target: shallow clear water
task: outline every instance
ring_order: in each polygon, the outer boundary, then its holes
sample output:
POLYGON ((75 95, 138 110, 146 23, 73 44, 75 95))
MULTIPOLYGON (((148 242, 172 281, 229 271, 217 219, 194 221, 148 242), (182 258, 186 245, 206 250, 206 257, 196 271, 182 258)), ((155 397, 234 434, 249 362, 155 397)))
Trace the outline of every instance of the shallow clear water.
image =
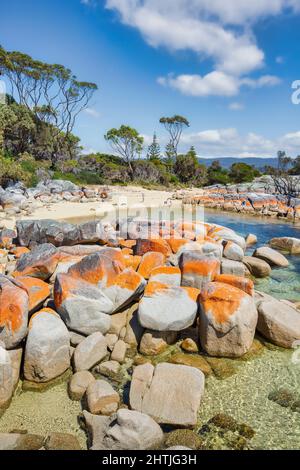
MULTIPOLYGON (((262 354, 248 361, 229 360, 237 369, 237 373, 228 378, 220 380, 211 375, 206 381, 205 392, 199 411, 199 428, 216 414, 225 413, 233 417, 240 423, 245 423, 254 429, 256 435, 250 442, 250 447, 256 449, 300 449, 300 413, 281 406, 269 400, 268 395, 275 390, 286 389, 296 392, 300 395, 300 364, 292 360, 295 351, 276 348, 272 350, 265 348, 262 354)), ((15 429, 26 429, 30 432, 45 434, 50 431, 67 432, 77 435, 83 448, 85 448, 85 435, 79 426, 77 418, 81 410, 79 402, 71 402, 68 397, 66 384, 61 384, 43 393, 27 392, 15 396, 10 407, 0 419, 0 432, 6 432, 15 429)), ((257 236, 259 241, 258 245, 264 245, 271 237, 290 236, 300 238, 300 228, 291 224, 265 219, 260 219, 210 211, 205 211, 204 220, 229 227, 244 236, 251 232, 257 236)), ((272 279, 259 281, 258 288, 280 298, 300 299, 300 254, 299 257, 289 257, 291 264, 287 269, 273 270, 272 279)), ((159 211, 152 213, 152 218, 159 217, 159 211)), ((217 442, 215 448, 223 448, 221 443, 217 442)), ((163 218, 167 217, 167 210, 164 210, 163 218)))

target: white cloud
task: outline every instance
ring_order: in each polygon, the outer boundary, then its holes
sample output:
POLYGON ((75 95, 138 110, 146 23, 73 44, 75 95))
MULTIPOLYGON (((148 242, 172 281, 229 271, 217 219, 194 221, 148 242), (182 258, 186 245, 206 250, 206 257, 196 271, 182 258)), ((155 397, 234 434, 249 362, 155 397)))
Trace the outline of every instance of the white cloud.
POLYGON ((100 113, 96 110, 93 108, 89 108, 89 107, 85 109, 84 108, 84 113, 96 119, 100 117, 100 113))
POLYGON ((240 90, 241 86, 247 86, 251 88, 257 88, 276 85, 280 83, 280 79, 277 77, 269 75, 259 77, 258 79, 253 79, 246 77, 241 79, 235 76, 227 74, 221 71, 214 71, 204 76, 196 75, 180 75, 175 77, 171 74, 166 77, 158 77, 157 82, 164 86, 169 86, 179 91, 183 94, 191 96, 203 97, 204 96, 226 96, 230 97, 238 94, 240 90))
POLYGON ((244 109, 244 105, 241 103, 237 102, 233 102, 229 104, 228 108, 233 111, 240 111, 244 109))
POLYGON ((139 30, 147 43, 154 47, 163 46, 171 51, 190 50, 198 54, 200 58, 209 58, 213 63, 214 70, 225 72, 226 74, 240 76, 251 72, 264 65, 264 53, 257 44, 251 27, 261 18, 282 13, 285 9, 291 9, 296 12, 300 11, 300 0, 168 0, 106 0, 106 7, 119 13, 122 22, 139 30))
MULTIPOLYGON (((214 157, 222 157, 226 156, 235 157, 276 157, 278 150, 284 150, 293 157, 299 155, 300 141, 300 130, 288 133, 273 139, 268 138, 254 132, 250 132, 246 134, 240 134, 236 128, 223 128, 219 129, 210 129, 204 130, 194 133, 184 133, 180 145, 179 152, 186 152, 193 144, 199 156, 214 157)), ((164 135, 162 137, 158 136, 162 149, 167 141, 164 135)), ((147 142, 152 140, 152 136, 145 136, 147 142)))

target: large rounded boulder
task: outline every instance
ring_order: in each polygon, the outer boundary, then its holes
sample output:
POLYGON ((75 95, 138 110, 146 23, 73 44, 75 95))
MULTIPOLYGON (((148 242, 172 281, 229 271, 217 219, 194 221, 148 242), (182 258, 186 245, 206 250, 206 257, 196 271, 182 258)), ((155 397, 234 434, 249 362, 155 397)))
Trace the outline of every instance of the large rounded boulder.
POLYGON ((241 290, 228 284, 218 282, 214 282, 206 285, 200 296, 200 312, 199 333, 201 346, 209 355, 219 357, 239 357, 245 354, 250 348, 253 342, 258 316, 257 311, 253 297, 241 290))

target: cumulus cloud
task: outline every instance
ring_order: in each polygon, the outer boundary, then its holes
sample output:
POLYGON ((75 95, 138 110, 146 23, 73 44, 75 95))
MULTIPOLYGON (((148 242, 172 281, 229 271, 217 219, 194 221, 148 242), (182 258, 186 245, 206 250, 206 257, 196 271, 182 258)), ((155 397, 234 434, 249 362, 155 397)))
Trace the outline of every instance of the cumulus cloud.
POLYGON ((300 12, 300 0, 162 0, 106 0, 106 8, 117 12, 122 23, 135 28, 140 32, 146 42, 153 47, 163 47, 171 51, 189 50, 197 54, 201 60, 208 59, 212 62, 212 71, 205 76, 184 74, 178 76, 161 77, 157 80, 161 84, 170 86, 185 94, 196 96, 233 96, 238 94, 242 85, 246 85, 253 88, 278 84, 279 78, 271 76, 263 76, 255 80, 246 76, 254 71, 263 67, 265 58, 263 50, 257 45, 253 30, 253 25, 262 18, 281 14, 286 11, 300 12))
POLYGON ((214 71, 204 76, 196 75, 198 74, 190 75, 185 74, 174 77, 171 73, 168 77, 159 77, 157 81, 161 85, 170 87, 180 91, 182 94, 199 97, 208 96, 226 96, 230 97, 238 94, 240 90, 241 86, 247 86, 251 88, 257 88, 276 85, 280 83, 280 79, 278 77, 269 75, 259 77, 258 79, 252 79, 247 77, 241 79, 235 76, 227 74, 221 71, 214 71))
MULTIPOLYGON (((208 158, 213 157, 219 158, 224 156, 239 157, 275 157, 278 150, 284 150, 293 157, 299 155, 300 139, 300 131, 290 132, 273 139, 268 138, 254 132, 249 132, 245 134, 241 134, 236 128, 223 128, 219 129, 212 129, 202 130, 198 132, 190 133, 184 133, 180 145, 179 152, 186 152, 193 144, 199 156, 208 158)), ((167 142, 164 135, 159 139, 162 149, 167 142)), ((152 142, 152 136, 144 136, 146 142, 152 142)))

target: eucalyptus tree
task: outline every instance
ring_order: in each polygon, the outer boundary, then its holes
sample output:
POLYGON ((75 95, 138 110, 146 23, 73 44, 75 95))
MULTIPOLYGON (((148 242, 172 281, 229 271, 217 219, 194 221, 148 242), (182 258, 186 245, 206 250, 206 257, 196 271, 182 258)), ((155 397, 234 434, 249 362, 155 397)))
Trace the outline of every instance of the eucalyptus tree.
POLYGON ((132 164, 133 160, 140 156, 143 149, 143 144, 144 140, 137 130, 129 126, 121 125, 120 129, 112 128, 106 133, 104 137, 106 141, 110 144, 111 148, 119 154, 128 166, 129 176, 133 179, 134 170, 132 164))
POLYGON ((189 121, 184 117, 179 115, 175 115, 172 117, 162 117, 159 122, 164 126, 165 130, 169 133, 170 139, 169 144, 168 142, 167 149, 168 157, 170 157, 175 161, 177 156, 178 148, 179 143, 184 129, 190 126, 189 121))

